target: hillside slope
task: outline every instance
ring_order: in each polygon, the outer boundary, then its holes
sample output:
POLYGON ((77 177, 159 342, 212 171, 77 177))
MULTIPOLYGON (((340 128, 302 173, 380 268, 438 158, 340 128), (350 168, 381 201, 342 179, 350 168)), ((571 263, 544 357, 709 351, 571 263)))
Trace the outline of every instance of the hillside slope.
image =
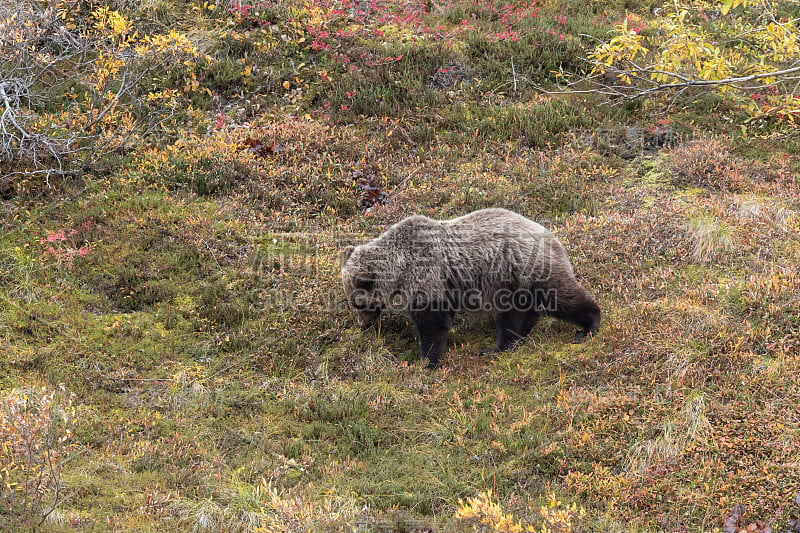
POLYGON ((644 3, 358 2, 315 1, 213 4, 159 0, 138 8, 120 1, 101 14, 100 3, 55 13, 66 29, 43 34, 63 52, 85 35, 94 35, 92 70, 86 85, 49 86, 63 93, 32 109, 43 123, 87 124, 80 136, 112 148, 92 159, 82 151, 62 158, 77 171, 36 174, 39 162, 3 160, 0 240, 0 527, 57 531, 701 531, 747 527, 797 530, 800 486, 800 270, 800 138, 790 124, 754 131, 743 128, 741 110, 714 93, 683 94, 676 100, 607 105, 596 94, 547 95, 539 87, 555 88, 562 71, 581 72, 591 43, 583 34, 606 38, 618 22, 652 15, 644 3), (428 371, 418 363, 413 329, 401 315, 390 315, 375 330, 359 331, 339 287, 339 252, 347 244, 365 241, 410 213, 445 219, 485 207, 507 207, 544 224, 564 242, 581 282, 596 296, 605 314, 597 337, 574 345, 570 325, 543 319, 520 349, 490 357, 476 355, 493 341, 493 324, 485 315, 460 315, 440 370, 428 371), (130 91, 113 75, 141 73, 130 91))

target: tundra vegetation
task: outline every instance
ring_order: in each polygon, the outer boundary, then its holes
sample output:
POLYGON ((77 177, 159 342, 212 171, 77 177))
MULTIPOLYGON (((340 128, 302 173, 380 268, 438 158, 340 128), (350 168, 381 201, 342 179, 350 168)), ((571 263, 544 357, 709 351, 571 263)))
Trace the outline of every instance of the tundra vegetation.
POLYGON ((558 1, 394 0, 146 0, 18 0, 0 5, 0 529, 56 531, 761 531, 800 531, 800 383, 800 155, 797 2, 793 0, 558 1), (439 371, 419 366, 412 329, 401 316, 386 317, 377 330, 361 332, 341 300, 338 252, 414 212, 445 219, 485 207, 508 207, 550 228, 566 246, 582 284, 597 297, 605 318, 595 339, 571 345, 572 327, 543 319, 520 349, 485 358, 475 354, 492 339, 492 327, 483 318, 460 317, 439 371))

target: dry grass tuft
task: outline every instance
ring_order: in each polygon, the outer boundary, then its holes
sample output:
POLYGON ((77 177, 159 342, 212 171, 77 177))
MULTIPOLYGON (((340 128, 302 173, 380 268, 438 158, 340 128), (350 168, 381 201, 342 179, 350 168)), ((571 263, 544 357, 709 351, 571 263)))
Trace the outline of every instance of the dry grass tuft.
POLYGON ((693 245, 692 250, 692 256, 695 261, 701 263, 717 262, 722 260, 734 251, 736 244, 731 227, 715 218, 704 216, 690 219, 688 226, 688 231, 691 237, 693 245))

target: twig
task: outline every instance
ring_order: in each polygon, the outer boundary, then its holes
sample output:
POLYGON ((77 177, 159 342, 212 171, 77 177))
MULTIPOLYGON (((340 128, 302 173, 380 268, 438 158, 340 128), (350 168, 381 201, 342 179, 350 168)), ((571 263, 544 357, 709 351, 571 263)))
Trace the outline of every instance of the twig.
POLYGON ((57 507, 61 503, 60 500, 61 489, 60 476, 55 469, 52 458, 52 453, 48 453, 48 463, 52 479, 55 486, 55 491, 52 504, 48 510, 43 513, 41 518, 37 524, 37 527, 41 525, 47 518, 57 507))
MULTIPOLYGON (((683 74, 641 66, 633 63, 634 70, 623 70, 613 67, 603 67, 605 72, 618 76, 624 75, 653 86, 646 88, 639 88, 629 85, 612 85, 600 82, 597 78, 602 74, 581 78, 566 85, 566 89, 554 90, 547 90, 534 84, 534 88, 544 94, 601 94, 610 98, 607 104, 614 100, 632 100, 656 93, 680 90, 679 94, 690 88, 701 87, 711 87, 726 85, 740 91, 756 90, 773 86, 778 83, 790 80, 800 79, 800 76, 786 76, 790 74, 800 73, 800 62, 796 62, 790 67, 776 71, 758 73, 746 76, 734 77, 716 80, 693 79, 683 74), (662 74, 682 81, 672 83, 660 84, 646 77, 647 74, 662 74), (750 81, 779 76, 781 81, 754 86, 750 85, 745 86, 740 85, 750 81), (572 89, 578 85, 588 83, 595 86, 587 89, 572 89)), ((581 58, 586 62, 595 63, 587 58, 581 58)))
POLYGON ((517 90, 517 79, 514 62, 512 55, 511 59, 511 63, 513 80, 513 90, 516 94, 517 90))
MULTIPOLYGON (((771 77, 781 76, 796 72, 800 72, 800 65, 795 67, 777 71, 754 74, 747 76, 727 78, 719 80, 699 80, 697 79, 667 84, 661 84, 651 88, 642 90, 632 95, 626 95, 626 98, 633 99, 648 95, 653 93, 666 91, 679 88, 702 87, 710 87, 722 85, 729 85, 740 90, 735 84, 771 77)), ((668 75, 680 78, 676 73, 665 73, 668 75)))

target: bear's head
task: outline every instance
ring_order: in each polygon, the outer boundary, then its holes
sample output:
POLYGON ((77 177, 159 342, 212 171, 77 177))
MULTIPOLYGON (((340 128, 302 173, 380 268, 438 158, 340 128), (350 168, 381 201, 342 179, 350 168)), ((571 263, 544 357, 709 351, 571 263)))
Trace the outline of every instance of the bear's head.
POLYGON ((364 330, 374 324, 380 316, 382 309, 382 303, 375 291, 376 275, 370 267, 370 262, 367 258, 363 247, 347 246, 342 254, 342 281, 346 302, 356 311, 359 324, 364 330))

